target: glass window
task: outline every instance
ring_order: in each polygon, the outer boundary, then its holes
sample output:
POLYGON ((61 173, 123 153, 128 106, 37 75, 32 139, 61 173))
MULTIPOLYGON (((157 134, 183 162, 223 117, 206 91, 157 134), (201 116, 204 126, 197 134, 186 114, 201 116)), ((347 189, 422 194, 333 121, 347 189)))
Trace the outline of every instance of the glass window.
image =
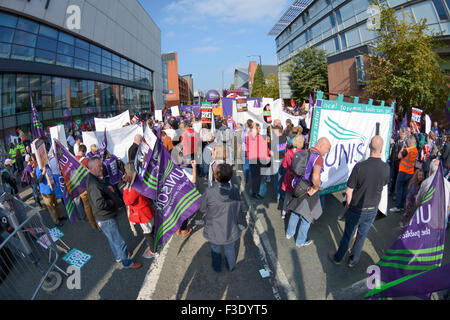
MULTIPOLYGON (((62 78, 61 83, 62 102, 62 108, 66 108, 67 106, 67 101, 70 101, 70 79, 62 78)), ((62 114, 58 116, 58 117, 62 117, 62 114)))
POLYGON ((352 4, 351 2, 341 7, 338 11, 340 12, 341 16, 341 17, 344 22, 354 16, 354 13, 352 4))
POLYGON ((444 0, 446 1, 447 9, 450 10, 450 0, 444 0))
POLYGON ((360 39, 358 28, 355 28, 351 30, 346 32, 346 36, 347 44, 348 47, 352 47, 356 45, 360 44, 361 40, 360 39))
POLYGON ((18 74, 16 78, 16 91, 21 92, 28 92, 29 90, 29 75, 23 74, 18 74))
POLYGON ((55 108, 61 108, 62 104, 62 85, 61 83, 62 79, 58 77, 54 77, 52 81, 52 99, 53 103, 52 107, 55 108))
POLYGON ((112 54, 112 60, 116 62, 119 62, 120 64, 121 59, 120 61, 120 57, 114 54, 112 54))
POLYGON ((102 56, 109 59, 112 59, 112 53, 106 50, 102 49, 102 56))
POLYGON ((345 34, 340 34, 341 43, 342 45, 342 49, 346 49, 347 48, 347 44, 345 36, 345 34))
POLYGON ((47 95, 52 93, 52 77, 48 76, 41 76, 41 83, 42 93, 43 95, 47 95))
POLYGON ((57 41, 41 36, 39 36, 37 40, 37 45, 36 47, 40 49, 44 49, 50 51, 56 51, 57 45, 57 41))
POLYGON ((104 57, 102 59, 102 66, 109 67, 110 69, 111 65, 111 60, 104 57))
POLYGON ((75 38, 72 36, 68 34, 61 32, 59 34, 59 41, 61 41, 65 43, 73 46, 75 43, 75 38))
POLYGON ((436 15, 435 10, 433 10, 433 6, 431 2, 422 2, 415 5, 411 6, 412 9, 417 22, 421 21, 421 20, 426 18, 427 20, 427 24, 433 24, 438 22, 438 18, 436 15))
POLYGON ((1 102, 2 108, 2 114, 3 116, 7 115, 11 115, 14 114, 15 106, 15 102, 16 94, 15 96, 16 80, 16 75, 14 74, 4 74, 3 77, 2 88, 3 88, 1 93, 2 104, 1 102))
POLYGON ((339 42, 338 37, 335 37, 334 40, 335 46, 335 50, 338 51, 340 49, 339 44, 339 42))
POLYGON ((337 22, 338 24, 342 24, 342 18, 339 10, 337 10, 335 11, 337 22))
POLYGON ((88 61, 76 58, 74 60, 74 66, 75 68, 88 71, 89 69, 89 65, 88 61))
POLYGON ((57 40, 58 38, 58 32, 57 30, 44 25, 40 25, 40 26, 39 34, 50 38, 53 39, 57 40))
POLYGON ((128 79, 128 73, 124 71, 122 71, 121 74, 121 78, 124 79, 128 79))
POLYGON ((79 48, 75 48, 75 57, 81 59, 83 59, 87 61, 89 60, 89 52, 85 50, 79 48))
POLYGON ((14 39, 14 43, 17 44, 33 47, 36 45, 36 35, 29 33, 17 30, 16 29, 14 39))
POLYGON ((56 64, 61 66, 72 67, 73 65, 73 57, 68 56, 60 54, 58 54, 56 60, 56 64))
POLYGON ((11 49, 11 45, 10 44, 0 43, 0 57, 3 58, 9 58, 10 53, 11 49))
POLYGON ((121 77, 121 73, 120 70, 117 70, 113 68, 112 71, 112 76, 115 77, 119 78, 121 77))
POLYGON ((438 14, 440 20, 448 20, 446 9, 444 6, 444 5, 441 0, 432 0, 433 3, 435 7, 438 14))
MULTIPOLYGON (((16 108, 15 112, 17 113, 28 112, 30 111, 30 97, 29 93, 22 93, 16 92, 16 108)), ((35 105, 39 104, 33 100, 33 102, 35 105)))
POLYGON ((96 55, 101 55, 101 48, 98 47, 94 45, 90 44, 90 52, 93 53, 98 54, 96 55))
POLYGON ((17 17, 6 13, 0 12, 0 25, 14 28, 16 27, 18 18, 17 17))
POLYGON ((352 2, 355 13, 356 14, 358 14, 364 11, 366 11, 369 5, 369 1, 367 0, 353 0, 352 2))
POLYGON ((73 56, 74 54, 74 47, 70 45, 60 42, 58 44, 58 53, 66 55, 73 56))
POLYGON ((56 53, 47 51, 46 50, 36 49, 35 61, 38 62, 54 64, 56 59, 56 53))
POLYGON ((90 62, 89 65, 89 71, 99 73, 101 72, 101 68, 100 64, 95 64, 97 63, 90 62))
POLYGON ((89 51, 89 43, 80 39, 76 38, 75 41, 75 46, 82 49, 89 51))
POLYGON ((120 71, 121 65, 120 63, 113 60, 112 63, 112 67, 115 69, 120 71))
POLYGON ((102 66, 102 73, 106 75, 109 75, 110 77, 111 73, 111 69, 110 67, 102 66))
POLYGON ((91 52, 90 55, 90 60, 89 58, 90 62, 92 62, 97 64, 101 64, 101 56, 94 54, 91 52))
POLYGON ((37 34, 39 28, 39 24, 30 20, 23 18, 19 18, 17 25, 17 29, 18 29, 26 31, 37 34))
POLYGON ((14 31, 13 29, 2 27, 0 27, 0 42, 4 42, 11 43, 13 39, 14 31))
POLYGON ((34 52, 34 48, 26 47, 17 45, 13 45, 12 47, 11 56, 12 59, 26 60, 29 61, 33 60, 34 52))

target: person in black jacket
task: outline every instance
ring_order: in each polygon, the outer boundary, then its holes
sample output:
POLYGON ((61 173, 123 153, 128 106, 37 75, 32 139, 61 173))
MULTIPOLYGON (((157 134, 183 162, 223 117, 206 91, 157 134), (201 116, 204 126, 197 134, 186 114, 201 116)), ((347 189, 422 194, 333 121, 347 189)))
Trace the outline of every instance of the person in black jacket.
POLYGON ((205 223, 203 235, 210 243, 211 248, 212 264, 214 271, 221 272, 222 255, 221 250, 223 246, 226 259, 227 268, 230 272, 234 269, 236 262, 236 252, 235 243, 240 238, 241 232, 246 223, 244 216, 248 208, 245 202, 241 200, 240 193, 238 189, 229 183, 233 175, 233 170, 230 164, 219 164, 214 172, 215 179, 220 183, 214 184, 212 188, 208 188, 203 196, 200 210, 205 216, 205 223))
POLYGON ((113 187, 102 180, 103 170, 103 166, 102 161, 98 158, 91 158, 88 165, 90 172, 88 176, 86 185, 89 196, 89 200, 96 222, 107 238, 116 260, 117 262, 121 261, 124 268, 129 269, 137 269, 141 267, 142 263, 133 263, 129 256, 126 244, 121 235, 119 230, 117 218, 118 198, 114 193, 113 187))
POLYGON ((134 163, 136 155, 138 151, 140 145, 142 141, 142 136, 139 134, 137 134, 134 138, 134 142, 128 151, 128 162, 134 163))

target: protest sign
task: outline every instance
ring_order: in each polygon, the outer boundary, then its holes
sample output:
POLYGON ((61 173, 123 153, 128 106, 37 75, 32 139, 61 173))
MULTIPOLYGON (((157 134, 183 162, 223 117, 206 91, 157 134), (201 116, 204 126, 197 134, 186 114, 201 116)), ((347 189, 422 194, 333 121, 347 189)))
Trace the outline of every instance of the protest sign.
POLYGON ((54 141, 54 139, 57 139, 65 148, 69 149, 67 142, 66 136, 64 128, 64 125, 58 125, 50 128, 50 133, 51 137, 52 145, 53 150, 55 150, 54 141))
POLYGON ((211 102, 202 102, 202 106, 200 110, 201 116, 201 122, 204 123, 211 123, 213 118, 212 108, 211 106, 211 102))
MULTIPOLYGON (((379 126, 379 135, 383 138, 384 142, 382 153, 382 160, 386 162, 389 156, 389 145, 392 129, 394 110, 394 104, 390 107, 385 107, 383 101, 380 106, 373 106, 371 101, 367 104, 359 104, 357 96, 352 103, 343 102, 343 95, 339 95, 336 101, 323 100, 323 92, 318 92, 315 106, 311 131, 310 147, 315 147, 319 138, 326 137, 331 142, 331 148, 324 161, 324 171, 321 176, 321 182, 322 194, 337 192, 345 189, 347 181, 355 164, 368 157, 370 140, 375 135, 378 122, 379 126)), ((380 207, 380 211, 387 213, 387 189, 385 186, 380 207)))
POLYGON ((177 117, 181 116, 180 115, 179 107, 178 106, 174 106, 172 107, 171 108, 171 112, 172 116, 177 117))
POLYGON ((155 110, 155 119, 161 122, 163 122, 163 119, 162 110, 155 110))
POLYGON ((127 110, 121 114, 111 118, 94 118, 95 126, 95 130, 103 132, 105 128, 108 130, 113 130, 122 128, 125 124, 130 123, 131 123, 129 111, 127 110))
POLYGON ((244 112, 248 110, 247 101, 247 99, 245 98, 237 98, 236 101, 236 106, 237 112, 244 112))
POLYGON ((412 109, 412 113, 411 122, 414 122, 420 130, 421 124, 421 118, 423 110, 416 108, 413 107, 412 109))
POLYGON ((39 168, 44 168, 49 162, 48 155, 44 141, 41 139, 37 139, 32 142, 31 147, 32 147, 32 151, 36 156, 36 158, 39 168))
POLYGON ((90 255, 82 251, 75 248, 74 248, 68 252, 62 259, 64 261, 71 265, 72 265, 80 269, 92 258, 92 255, 90 255))

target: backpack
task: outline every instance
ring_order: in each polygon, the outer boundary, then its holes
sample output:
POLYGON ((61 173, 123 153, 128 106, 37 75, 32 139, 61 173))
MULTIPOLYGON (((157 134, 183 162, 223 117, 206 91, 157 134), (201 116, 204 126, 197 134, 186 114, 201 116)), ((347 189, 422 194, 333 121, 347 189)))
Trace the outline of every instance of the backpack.
POLYGON ((307 165, 311 156, 311 152, 304 150, 298 150, 295 154, 291 162, 290 170, 297 176, 292 180, 294 185, 293 186, 294 191, 293 193, 293 197, 297 198, 304 197, 311 185, 309 181, 302 179, 302 178, 305 173, 307 165))

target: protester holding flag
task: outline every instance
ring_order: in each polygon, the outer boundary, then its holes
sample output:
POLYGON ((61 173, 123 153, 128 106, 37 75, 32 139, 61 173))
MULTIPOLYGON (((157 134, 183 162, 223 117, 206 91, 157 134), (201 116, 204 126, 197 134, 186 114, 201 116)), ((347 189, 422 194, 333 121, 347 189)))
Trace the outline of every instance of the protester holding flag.
POLYGON ((203 235, 210 243, 211 249, 212 265, 215 272, 221 272, 222 256, 221 252, 223 247, 225 255, 227 268, 231 272, 235 268, 236 260, 236 252, 235 243, 240 237, 241 231, 238 225, 248 209, 245 203, 241 199, 239 190, 230 183, 233 173, 233 168, 228 164, 219 164, 216 168, 214 172, 215 179, 218 183, 211 188, 208 188, 202 198, 200 211, 205 214, 205 223, 203 235))
POLYGON ((117 203, 113 188, 102 180, 103 170, 102 162, 99 158, 95 157, 89 160, 89 168, 90 172, 87 179, 87 191, 89 195, 89 202, 92 208, 96 222, 108 240, 110 246, 116 261, 121 261, 124 268, 129 269, 137 269, 143 266, 142 264, 133 262, 129 257, 127 247, 120 233, 117 220, 117 213, 118 203, 117 203))
MULTIPOLYGON (((330 141, 326 137, 322 137, 317 142, 316 146, 309 151, 311 154, 307 163, 304 174, 301 178, 304 180, 308 181, 311 186, 303 197, 293 198, 286 208, 291 211, 288 227, 286 231, 286 236, 288 240, 295 235, 298 223, 301 219, 300 227, 296 241, 296 246, 299 247, 307 246, 312 244, 312 240, 308 240, 307 236, 311 225, 315 220, 319 219, 322 214, 322 209, 318 193, 321 181, 320 178, 321 174, 324 170, 324 158, 328 153, 331 147, 330 141)), ((295 188, 294 179, 291 186, 295 188)))
POLYGON ((141 143, 143 138, 142 135, 138 134, 136 135, 135 135, 133 144, 132 144, 128 150, 128 162, 130 162, 134 163, 137 152, 138 152, 139 146, 141 143))
POLYGON ((153 221, 154 211, 151 201, 147 198, 139 193, 134 189, 132 187, 137 175, 134 164, 128 162, 125 166, 124 182, 126 183, 123 193, 123 200, 125 205, 129 207, 129 220, 133 223, 139 224, 143 231, 143 235, 149 247, 143 255, 144 258, 149 259, 155 257, 155 253, 151 251, 154 247, 154 234, 153 230, 154 220, 153 221))
POLYGON ((328 255, 331 261, 335 264, 339 264, 347 252, 353 239, 355 232, 357 232, 356 240, 351 250, 348 262, 348 267, 354 267, 359 261, 365 240, 371 226, 375 220, 381 198, 383 187, 389 183, 389 166, 381 160, 381 156, 383 148, 383 140, 379 135, 372 138, 369 146, 370 150, 370 158, 364 161, 357 163, 353 169, 347 184, 346 195, 346 206, 348 209, 345 218, 345 226, 344 233, 339 245, 337 252, 330 251, 328 255))

